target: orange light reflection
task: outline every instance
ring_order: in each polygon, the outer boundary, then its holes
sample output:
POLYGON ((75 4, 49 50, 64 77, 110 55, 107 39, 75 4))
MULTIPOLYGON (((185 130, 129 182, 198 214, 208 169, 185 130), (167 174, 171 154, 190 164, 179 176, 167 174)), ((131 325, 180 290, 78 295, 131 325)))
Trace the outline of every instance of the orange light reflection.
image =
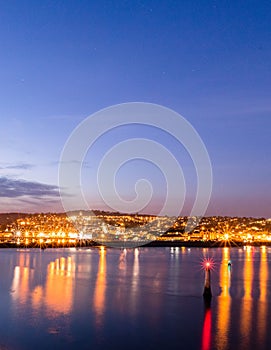
POLYGON ((41 302, 43 302, 47 305, 48 316, 50 316, 51 312, 66 313, 70 312, 73 302, 73 280, 74 282, 73 276, 75 269, 75 265, 71 257, 66 258, 62 257, 61 258, 49 263, 47 270, 47 275, 46 284, 44 288, 39 285, 33 290, 32 295, 32 301, 33 307, 37 309, 41 306, 41 302))
POLYGON ((268 262, 266 248, 265 246, 261 248, 261 255, 260 272, 259 270, 260 276, 260 282, 259 280, 260 286, 260 294, 258 308, 258 330, 259 342, 264 343, 266 336, 267 316, 266 318, 267 308, 267 292, 268 270, 268 262))
POLYGON ((222 289, 221 295, 219 296, 217 316, 217 330, 216 343, 218 349, 226 349, 228 337, 230 316, 231 300, 230 293, 229 293, 231 281, 231 271, 228 266, 228 263, 230 259, 230 251, 228 247, 224 247, 223 249, 221 266, 220 271, 220 285, 222 289))
POLYGON ((27 297, 29 292, 29 288, 30 280, 31 276, 33 276, 33 272, 34 271, 29 268, 29 260, 30 258, 28 254, 26 255, 22 253, 19 258, 19 265, 15 266, 13 280, 11 288, 12 292, 13 290, 12 297, 13 299, 17 299, 21 301, 20 302, 24 303, 27 301, 27 297))
POLYGON ((240 328, 241 334, 242 344, 241 344, 244 349, 248 348, 250 336, 251 329, 252 313, 252 301, 253 303, 252 294, 253 272, 253 263, 252 248, 249 246, 247 246, 245 252, 245 261, 243 270, 244 272, 244 294, 241 306, 240 328))
POLYGON ((105 306, 105 302, 106 282, 106 249, 103 247, 100 248, 99 257, 99 264, 94 294, 94 307, 96 314, 96 323, 98 327, 100 327, 102 323, 105 306))

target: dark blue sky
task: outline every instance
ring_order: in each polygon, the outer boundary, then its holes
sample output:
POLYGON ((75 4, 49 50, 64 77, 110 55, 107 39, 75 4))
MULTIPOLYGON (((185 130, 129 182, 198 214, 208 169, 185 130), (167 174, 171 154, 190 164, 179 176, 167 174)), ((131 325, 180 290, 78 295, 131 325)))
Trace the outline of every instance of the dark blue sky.
POLYGON ((0 97, 0 116, 1 120, 0 141, 1 162, 0 211, 17 211, 60 210, 56 189, 57 183, 57 166, 63 145, 75 126, 87 116, 110 105, 133 101, 152 102, 171 108, 185 117, 196 129, 207 147, 213 167, 214 182, 212 199, 207 214, 271 217, 271 199, 270 195, 271 175, 271 149, 270 145, 271 113, 270 85, 271 79, 271 4, 267 1, 168 1, 0 1, 0 97))

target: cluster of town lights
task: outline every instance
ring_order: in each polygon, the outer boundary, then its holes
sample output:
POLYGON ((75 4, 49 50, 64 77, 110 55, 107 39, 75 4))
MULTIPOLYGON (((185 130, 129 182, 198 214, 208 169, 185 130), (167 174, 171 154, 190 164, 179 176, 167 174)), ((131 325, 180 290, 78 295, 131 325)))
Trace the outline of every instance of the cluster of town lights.
POLYGON ((82 241, 87 241, 96 240, 100 242, 105 242, 109 239, 130 240, 135 240, 142 235, 149 240, 168 241, 182 241, 223 242, 228 245, 232 243, 239 242, 246 244, 257 242, 263 244, 271 242, 271 219, 265 219, 214 217, 202 218, 200 223, 194 227, 192 231, 187 231, 187 217, 178 217, 173 225, 166 230, 164 229, 167 224, 168 217, 157 217, 145 215, 125 215, 109 213, 101 213, 98 215, 85 215, 81 213, 68 217, 63 214, 53 214, 35 214, 16 219, 10 224, 5 227, 0 233, 0 242, 5 243, 30 244, 40 243, 41 244, 62 244, 67 243, 72 244, 76 244, 82 241), (137 231, 137 235, 133 234, 137 231))

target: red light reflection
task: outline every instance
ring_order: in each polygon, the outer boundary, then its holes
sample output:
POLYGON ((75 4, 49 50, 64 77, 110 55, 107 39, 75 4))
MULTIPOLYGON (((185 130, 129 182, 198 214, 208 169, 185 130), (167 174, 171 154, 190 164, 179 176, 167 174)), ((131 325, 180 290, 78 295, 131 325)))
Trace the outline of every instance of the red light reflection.
POLYGON ((202 336, 202 345, 201 350, 210 350, 211 348, 211 310, 209 307, 207 310, 206 308, 205 314, 203 327, 202 336))

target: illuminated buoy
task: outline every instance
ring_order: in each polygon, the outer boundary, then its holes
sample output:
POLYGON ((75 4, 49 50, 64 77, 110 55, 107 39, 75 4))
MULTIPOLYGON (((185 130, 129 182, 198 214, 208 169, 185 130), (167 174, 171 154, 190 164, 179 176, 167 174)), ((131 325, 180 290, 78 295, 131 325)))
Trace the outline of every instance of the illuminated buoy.
POLYGON ((205 264, 205 279, 204 290, 203 294, 204 298, 210 298, 212 297, 211 286, 211 278, 210 274, 211 268, 211 263, 210 261, 206 261, 205 264))
POLYGON ((230 259, 228 262, 228 270, 231 271, 232 264, 230 259))

